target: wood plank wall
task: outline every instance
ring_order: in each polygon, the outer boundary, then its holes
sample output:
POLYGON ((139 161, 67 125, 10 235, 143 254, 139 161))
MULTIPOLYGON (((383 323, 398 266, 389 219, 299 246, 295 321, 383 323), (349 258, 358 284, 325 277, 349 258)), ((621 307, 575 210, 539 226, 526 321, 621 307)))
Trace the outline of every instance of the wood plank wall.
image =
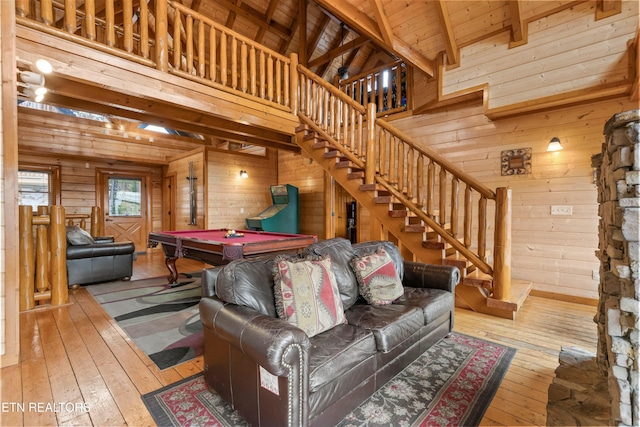
POLYGON ((454 106, 428 114, 397 120, 392 123, 414 138, 421 145, 435 150, 489 187, 511 187, 513 192, 512 267, 512 278, 532 280, 536 291, 573 296, 577 301, 581 298, 597 298, 598 282, 591 277, 599 268, 599 263, 594 254, 598 244, 598 209, 590 162, 591 156, 601 150, 603 125, 612 115, 621 111, 637 108, 637 104, 624 98, 491 121, 484 115, 482 105, 478 102, 454 106), (528 147, 532 148, 532 174, 521 176, 501 176, 501 151, 528 147), (552 153, 545 151, 549 140, 555 136, 559 137, 564 147, 562 151, 552 153), (573 212, 572 216, 551 216, 550 209, 556 206, 571 206, 573 212))
POLYGON ((596 21, 596 2, 590 1, 574 5, 573 7, 531 22, 528 26, 528 43, 509 50, 510 32, 501 32, 491 37, 464 47, 460 51, 460 67, 441 70, 442 95, 446 97, 488 85, 486 98, 488 112, 498 112, 505 108, 524 108, 537 99, 546 99, 557 103, 572 96, 587 96, 595 90, 607 90, 622 89, 631 86, 628 48, 627 44, 636 34, 638 23, 638 3, 634 1, 624 1, 621 13, 596 21))
POLYGON ((299 217, 300 233, 305 234, 315 235, 321 240, 326 238, 327 232, 325 225, 325 205, 327 201, 325 193, 325 172, 317 163, 310 163, 310 159, 298 154, 287 152, 279 152, 278 157, 278 181, 282 184, 290 184, 298 188, 299 196, 299 217))
POLYGON ((222 228, 239 229, 246 229, 245 218, 257 215, 272 205, 270 186, 279 184, 277 154, 276 150, 268 149, 266 156, 261 156, 238 153, 231 153, 213 149, 207 149, 206 154, 208 199, 207 204, 207 228, 212 229, 222 228), (240 170, 247 170, 248 178, 240 178, 240 170))

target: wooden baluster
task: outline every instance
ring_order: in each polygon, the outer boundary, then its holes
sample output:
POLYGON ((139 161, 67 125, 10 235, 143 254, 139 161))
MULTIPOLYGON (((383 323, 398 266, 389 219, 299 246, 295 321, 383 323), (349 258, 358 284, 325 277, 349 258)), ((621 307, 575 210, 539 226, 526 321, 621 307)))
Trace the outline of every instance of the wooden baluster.
POLYGON ((193 34, 193 17, 190 15, 186 15, 186 38, 185 42, 186 48, 186 73, 192 73, 194 68, 194 64, 193 41, 194 43, 193 34))
MULTIPOLYGON (((35 263, 35 288, 38 293, 42 293, 49 289, 49 256, 48 233, 47 225, 41 224, 35 226, 36 232, 35 263)), ((46 218, 46 209, 38 209, 38 216, 42 218, 46 218)))
POLYGON ((139 6, 140 10, 139 13, 140 53, 143 58, 148 59, 149 57, 149 18, 148 5, 146 0, 141 0, 139 6))
POLYGON ((358 143, 356 134, 357 130, 356 125, 356 112, 355 108, 351 107, 350 110, 350 134, 349 138, 355 154, 360 156, 365 155, 358 143))
POLYGON ((329 132, 332 137, 337 139, 338 128, 337 123, 338 119, 337 114, 338 109, 337 104, 338 101, 336 96, 330 96, 330 113, 329 125, 330 127, 329 132))
POLYGON ((349 144, 350 142, 348 138, 349 133, 349 109, 351 108, 347 103, 343 103, 343 119, 342 140, 342 145, 352 150, 352 148, 349 144))
POLYGON ((395 136, 392 135, 389 141, 390 152, 389 165, 389 182, 394 185, 397 183, 396 159, 397 157, 396 151, 397 145, 395 140, 395 136))
POLYGON ((41 18, 43 23, 48 26, 52 26, 54 24, 53 11, 53 5, 51 0, 41 0, 40 2, 41 14, 41 18))
MULTIPOLYGON (((365 132, 365 128, 363 122, 364 118, 363 114, 358 113, 354 108, 354 113, 357 114, 358 127, 357 136, 359 143, 361 147, 360 152, 364 154, 366 151, 364 147, 362 145, 366 144, 365 137, 366 133, 365 132)), ((375 127, 375 120, 374 122, 374 129, 375 127)))
POLYGON ((133 11, 132 0, 122 0, 123 4, 123 10, 122 14, 123 16, 124 38, 124 49, 130 54, 133 50, 133 24, 132 17, 133 11))
POLYGON ((371 184, 375 183, 375 171, 376 167, 375 162, 375 121, 376 113, 375 108, 372 104, 370 108, 367 109, 367 136, 366 149, 365 178, 365 184, 371 184))
POLYGON ((90 40, 95 41, 96 39, 95 16, 95 0, 85 0, 84 4, 85 12, 85 37, 90 40))
POLYGON ((204 21, 200 20, 198 22, 198 75, 203 78, 205 77, 206 73, 205 43, 205 25, 204 21))
MULTIPOLYGON (((264 51, 260 50, 260 60, 259 64, 260 68, 260 99, 266 99, 266 60, 264 51)), ((311 92, 307 90, 308 97, 306 102, 311 102, 310 98, 311 92)), ((310 84, 310 79, 307 79, 307 83, 310 84)), ((311 111, 307 107, 307 112, 311 111)))
POLYGON ((211 27, 209 33, 209 45, 210 49, 209 56, 209 77, 212 82, 217 82, 217 46, 218 42, 216 36, 216 32, 215 27, 211 27))
POLYGON ((257 71, 256 52, 255 47, 251 46, 249 53, 249 76, 250 80, 249 89, 251 95, 256 96, 257 94, 257 71))
POLYGON ((352 89, 352 93, 354 98, 358 103, 362 103, 362 84, 358 81, 356 82, 355 82, 351 85, 352 89))
POLYGON ((408 149, 407 167, 406 190, 408 200, 413 200, 414 182, 414 158, 415 154, 413 148, 408 149))
POLYGON ((379 162, 378 171, 381 177, 388 177, 387 162, 387 154, 388 150, 387 137, 387 132, 381 128, 379 138, 379 150, 378 148, 379 156, 379 162))
POLYGON ((232 37, 231 40, 231 87, 235 90, 238 86, 238 70, 239 66, 238 61, 238 41, 236 37, 232 37))
POLYGON ((290 80, 291 106, 291 112, 297 115, 299 106, 300 106, 299 99, 299 93, 302 87, 299 83, 299 74, 297 70, 298 62, 298 54, 292 53, 290 57, 290 72, 289 76, 290 80))
POLYGON ((322 128, 323 117, 324 111, 323 113, 324 87, 317 84, 315 97, 316 103, 316 123, 322 128))
POLYGON ((446 222, 446 169, 441 168, 439 176, 439 215, 440 223, 443 227, 446 222))
POLYGON ((510 300, 511 272, 511 219, 512 215, 511 206, 511 188, 500 187, 496 189, 495 225, 494 244, 494 285, 493 298, 506 301, 510 300))
POLYGON ((155 50, 156 68, 163 72, 167 72, 169 67, 168 25, 167 4, 167 0, 156 0, 155 17, 155 50))
POLYGON ((288 82, 290 81, 290 76, 289 78, 290 71, 289 66, 283 63, 282 68, 283 66, 283 73, 284 73, 282 81, 284 85, 283 90, 283 100, 282 105, 286 106, 290 106, 291 102, 290 97, 290 86, 288 82))
MULTIPOLYGON (((76 0, 65 0, 64 3, 64 29, 67 33, 74 34, 76 31, 76 0)), ((18 0, 17 4, 21 3, 18 0)))
POLYGON ((224 86, 226 86, 228 77, 227 56, 227 36, 225 32, 221 30, 220 41, 220 83, 224 86))
POLYGON ((267 99, 272 102, 274 98, 274 84, 273 61, 273 57, 268 53, 267 60, 267 99))
POLYGON ((401 66, 399 63, 396 67, 396 98, 394 108, 400 108, 402 104, 402 75, 401 66))
POLYGON ((66 229, 64 225, 65 211, 63 206, 56 205, 51 207, 50 216, 49 239, 51 243, 51 305, 56 306, 68 303, 68 283, 66 265, 66 229))
POLYGON ((398 146, 397 150, 398 154, 397 164, 398 170, 398 190, 402 192, 406 192, 405 182, 406 184, 405 175, 405 152, 404 145, 401 140, 397 137, 397 142, 398 146))
POLYGON ((429 215, 434 216, 434 207, 433 207, 435 187, 435 167, 434 162, 430 159, 427 169, 427 183, 426 210, 429 215))
POLYGON ((458 203, 459 191, 459 181, 457 177, 453 177, 452 181, 451 190, 451 217, 450 215, 451 232, 452 236, 456 237, 458 233, 458 213, 459 207, 458 203))
POLYGON ((32 228, 33 213, 31 205, 19 205, 19 260, 20 264, 19 269, 20 276, 19 289, 19 307, 20 311, 32 309, 35 307, 34 290, 35 292, 35 261, 34 244, 32 228))
POLYGON ((392 103, 393 87, 392 83, 393 79, 392 73, 392 69, 388 69, 390 70, 385 70, 387 71, 388 79, 388 84, 386 88, 386 90, 385 109, 388 110, 392 109, 392 103))
POLYGON ((383 73, 381 70, 378 74, 378 81, 377 92, 378 98, 377 102, 378 110, 376 111, 382 112, 384 107, 384 96, 383 77, 383 73))
POLYGON ((417 161, 417 166, 416 189, 416 195, 417 203, 419 207, 424 207, 424 201, 423 199, 424 195, 424 155, 420 154, 417 161))
POLYGON ((181 68, 181 58, 182 54, 181 49, 182 49, 181 38, 181 14, 178 9, 174 9, 174 13, 173 26, 174 24, 173 33, 173 52, 174 56, 173 61, 173 67, 178 70, 181 68))
MULTIPOLYGON (((282 104, 282 85, 281 81, 282 77, 282 64, 280 60, 276 58, 275 67, 275 100, 277 104, 282 104)), ((325 118, 326 116, 326 109, 325 111, 325 118)))
POLYGON ((30 18, 30 0, 16 0, 16 15, 20 17, 23 17, 30 18))
POLYGON ((241 83, 240 86, 240 90, 244 93, 246 93, 248 88, 248 58, 247 51, 248 53, 247 44, 243 41, 241 43, 240 50, 241 72, 240 79, 241 83))
POLYGON ((472 188, 467 184, 465 191, 464 221, 464 244, 467 248, 471 246, 472 220, 472 195, 473 197, 472 188))
POLYGON ((323 111, 324 111, 322 127, 324 130, 328 130, 329 122, 329 104, 330 94, 328 90, 324 89, 323 91, 324 93, 324 97, 323 102, 324 100, 323 111))
POLYGON ((487 198, 482 195, 480 197, 478 211, 478 252, 479 258, 486 262, 486 236, 487 214, 487 198))
POLYGON ((307 77, 306 82, 306 88, 307 86, 306 95, 307 95, 305 100, 306 102, 306 113, 310 119, 311 117, 312 119, 312 114, 313 110, 312 109, 313 87, 313 83, 311 79, 307 77))

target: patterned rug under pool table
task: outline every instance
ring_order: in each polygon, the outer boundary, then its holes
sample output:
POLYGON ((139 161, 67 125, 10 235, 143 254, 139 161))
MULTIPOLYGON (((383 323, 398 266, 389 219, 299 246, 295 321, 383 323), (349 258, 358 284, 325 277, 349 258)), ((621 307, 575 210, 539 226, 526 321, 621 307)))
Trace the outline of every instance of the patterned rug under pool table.
POLYGON ((201 355, 203 351, 203 337, 198 306, 201 295, 200 272, 179 275, 177 284, 169 285, 166 276, 134 281, 119 281, 85 286, 92 295, 145 354, 149 356, 160 369, 166 369, 201 355))
MULTIPOLYGON (((515 349, 457 333, 452 333, 435 344, 339 423, 340 427, 359 426, 471 426, 478 425, 495 394, 515 354, 515 349)), ((141 397, 159 426, 245 426, 249 425, 217 394, 209 392, 201 373, 141 397)))

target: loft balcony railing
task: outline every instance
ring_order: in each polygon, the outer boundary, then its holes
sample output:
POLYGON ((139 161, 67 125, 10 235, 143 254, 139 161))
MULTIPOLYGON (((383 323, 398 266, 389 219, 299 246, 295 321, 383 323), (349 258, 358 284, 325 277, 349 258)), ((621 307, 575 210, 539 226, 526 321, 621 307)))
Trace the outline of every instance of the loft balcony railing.
POLYGON ((156 0, 155 7, 152 11, 145 1, 137 2, 130 0, 104 0, 102 10, 96 10, 96 0, 66 0, 62 1, 46 0, 16 0, 16 20, 20 24, 150 67, 264 103, 275 108, 293 112, 295 108, 290 88, 297 87, 296 56, 286 57, 255 42, 172 0, 156 0))
POLYGON ((339 80, 337 75, 334 85, 352 99, 363 106, 367 109, 369 104, 374 104, 377 116, 380 117, 395 113, 406 111, 410 92, 407 85, 409 79, 407 74, 408 70, 405 63, 401 61, 397 61, 390 64, 384 65, 347 79, 339 80))

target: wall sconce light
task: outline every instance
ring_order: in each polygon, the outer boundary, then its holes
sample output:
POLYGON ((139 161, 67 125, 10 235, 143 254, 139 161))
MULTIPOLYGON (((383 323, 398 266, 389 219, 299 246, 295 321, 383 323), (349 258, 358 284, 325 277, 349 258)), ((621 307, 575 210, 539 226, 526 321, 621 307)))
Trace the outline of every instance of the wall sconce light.
POLYGON ((25 68, 28 66, 29 70, 16 70, 19 77, 18 87, 23 89, 19 91, 18 95, 29 99, 36 102, 41 102, 47 92, 45 85, 45 78, 43 74, 51 73, 52 67, 50 63, 43 59, 39 59, 34 63, 24 63, 23 60, 21 67, 25 68))
POLYGON ((563 149, 563 148, 560 141, 558 137, 553 137, 550 141, 547 148, 547 151, 551 152, 552 151, 558 151, 563 149))
POLYGON ((32 71, 37 72, 43 73, 44 74, 48 74, 52 72, 52 66, 49 62, 44 59, 39 59, 30 67, 32 71))
POLYGON ((244 179, 248 178, 248 174, 246 170, 241 170, 240 173, 240 177, 244 179))

